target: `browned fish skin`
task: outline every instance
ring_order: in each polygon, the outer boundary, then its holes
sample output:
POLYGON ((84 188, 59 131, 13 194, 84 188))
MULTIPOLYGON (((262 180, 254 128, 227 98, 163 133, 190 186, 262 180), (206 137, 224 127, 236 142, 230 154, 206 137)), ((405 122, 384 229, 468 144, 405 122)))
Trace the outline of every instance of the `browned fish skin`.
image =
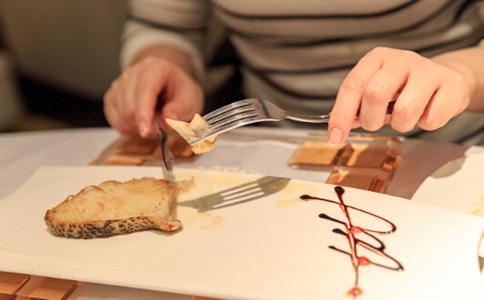
POLYGON ((70 238, 78 238, 87 239, 103 237, 107 237, 115 235, 131 233, 136 231, 153 230, 157 230, 171 232, 176 231, 181 228, 181 222, 177 220, 171 221, 166 221, 158 220, 157 222, 153 222, 151 217, 133 217, 126 219, 111 220, 81 224, 51 224, 49 215, 50 209, 46 214, 45 220, 51 233, 55 235, 70 238))
POLYGON ((60 204, 46 212, 44 219, 51 233, 55 235, 70 238, 77 238, 88 239, 129 233, 146 230, 157 230, 169 232, 173 232, 181 228, 182 224, 176 217, 176 197, 178 193, 177 185, 168 181, 151 178, 134 179, 124 182, 110 181, 104 182, 98 186, 90 186, 73 195, 69 196, 60 204), (110 207, 114 207, 121 212, 108 211, 110 207), (115 218, 106 218, 107 215, 112 216, 118 216, 115 218))

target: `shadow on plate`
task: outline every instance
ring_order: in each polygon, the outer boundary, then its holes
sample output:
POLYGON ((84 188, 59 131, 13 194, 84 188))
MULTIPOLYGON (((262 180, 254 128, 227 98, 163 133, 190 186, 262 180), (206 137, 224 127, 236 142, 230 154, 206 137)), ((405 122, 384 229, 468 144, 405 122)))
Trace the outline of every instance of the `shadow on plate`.
POLYGON ((196 208, 200 212, 207 212, 205 211, 220 209, 253 201, 273 194, 278 192, 285 188, 291 179, 268 176, 266 176, 253 181, 211 194, 191 200, 180 202, 177 204, 180 206, 196 208))
POLYGON ((431 177, 437 179, 442 178, 449 177, 455 174, 460 170, 461 170, 467 158, 467 156, 463 156, 461 157, 450 162, 449 162, 441 167, 431 175, 431 177))

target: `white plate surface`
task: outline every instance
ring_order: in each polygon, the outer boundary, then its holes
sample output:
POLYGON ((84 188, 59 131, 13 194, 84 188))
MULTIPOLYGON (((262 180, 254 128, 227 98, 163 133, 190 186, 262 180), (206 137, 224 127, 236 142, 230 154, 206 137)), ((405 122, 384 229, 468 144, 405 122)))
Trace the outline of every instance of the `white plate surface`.
MULTIPOLYGON (((333 186, 292 180, 285 187, 286 182, 276 180, 264 188, 271 190, 282 190, 259 199, 221 208, 211 194, 258 179, 256 175, 239 174, 193 170, 177 170, 178 178, 194 177, 197 186, 179 199, 179 219, 185 224, 182 231, 169 235, 156 232, 143 232, 103 239, 79 240, 54 237, 46 229, 43 219, 45 211, 85 186, 112 179, 123 180, 145 176, 160 176, 160 168, 148 167, 49 167, 41 168, 18 190, 0 202, 0 270, 71 279, 114 285, 232 299, 347 299, 346 291, 353 286, 354 273, 349 256, 329 249, 330 244, 348 250, 348 241, 344 236, 333 233, 332 229, 345 227, 317 217, 321 212, 344 221, 344 217, 338 205, 318 201, 306 202, 298 199, 302 193, 337 200, 333 186), (198 212, 203 207, 220 208, 198 212)), ((394 234, 379 236, 386 246, 386 252, 400 261, 406 269, 402 273, 372 266, 360 267, 360 286, 364 293, 357 299, 484 299, 477 258, 478 245, 484 226, 484 220, 463 214, 385 195, 347 188, 344 196, 347 204, 370 211, 393 221, 399 227, 394 234)), ((381 228, 382 224, 375 219, 362 217, 350 209, 355 225, 381 228)), ((365 252, 372 261, 388 264, 386 260, 360 249, 360 255, 365 252)))
POLYGON ((473 213, 484 217, 484 210, 481 215, 480 210, 484 209, 484 153, 480 153, 462 157, 444 165, 427 178, 412 198, 412 200, 463 212, 468 213, 473 213))

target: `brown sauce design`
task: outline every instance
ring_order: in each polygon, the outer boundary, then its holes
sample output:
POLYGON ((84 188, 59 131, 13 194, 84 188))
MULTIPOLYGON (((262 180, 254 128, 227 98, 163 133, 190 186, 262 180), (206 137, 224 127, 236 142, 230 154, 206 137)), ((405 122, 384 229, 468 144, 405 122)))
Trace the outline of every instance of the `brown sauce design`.
POLYGON ((403 271, 404 269, 401 263, 393 257, 386 253, 386 248, 384 243, 378 237, 378 235, 393 234, 397 229, 396 225, 387 219, 375 214, 359 208, 346 204, 343 198, 345 192, 344 188, 336 185, 335 190, 339 201, 337 201, 306 195, 302 195, 300 198, 307 201, 317 200, 338 205, 344 214, 345 220, 340 220, 323 213, 319 214, 319 218, 340 224, 344 226, 345 230, 338 228, 331 230, 335 233, 346 237, 349 245, 349 251, 330 245, 329 248, 335 251, 349 256, 351 260, 354 271, 354 285, 347 293, 348 296, 352 296, 354 299, 362 294, 363 292, 359 285, 359 274, 360 267, 372 265, 394 271, 403 271), (350 210, 355 210, 381 220, 388 228, 388 230, 376 230, 353 225, 351 217, 350 210), (358 255, 359 246, 388 260, 390 264, 383 264, 372 261, 365 256, 358 255), (366 242, 356 236, 364 235, 374 242, 366 242))

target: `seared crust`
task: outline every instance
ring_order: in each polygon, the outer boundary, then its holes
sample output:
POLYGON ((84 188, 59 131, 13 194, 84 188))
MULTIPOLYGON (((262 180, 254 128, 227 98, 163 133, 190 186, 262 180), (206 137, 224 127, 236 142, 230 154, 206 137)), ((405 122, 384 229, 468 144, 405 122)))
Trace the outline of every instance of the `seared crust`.
POLYGON ((51 233, 61 237, 89 239, 129 233, 146 230, 157 230, 171 232, 178 230, 182 225, 180 221, 176 219, 176 196, 178 192, 178 188, 176 184, 167 181, 150 178, 142 178, 124 182, 110 181, 105 182, 98 186, 90 186, 85 188, 78 193, 68 197, 60 204, 46 212, 44 219, 51 233), (111 203, 117 204, 116 208, 124 209, 133 207, 137 209, 135 201, 140 198, 146 199, 143 208, 133 212, 137 215, 111 219, 102 217, 114 214, 106 211, 111 203), (84 206, 94 206, 88 201, 96 197, 94 204, 95 208, 101 207, 95 218, 89 220, 89 216, 83 217, 84 206), (122 199, 116 192, 121 189, 122 199), (65 218, 73 215, 76 220, 65 218), (150 206, 147 210, 146 206, 147 202, 150 206), (81 207, 81 215, 79 215, 79 207, 81 207), (139 189, 146 186, 146 190, 139 189))
POLYGON ((131 233, 133 232, 147 230, 157 230, 170 232, 178 230, 181 226, 181 222, 177 220, 172 221, 152 220, 156 218, 150 217, 132 217, 125 219, 112 220, 73 224, 61 223, 54 224, 52 221, 53 217, 53 210, 48 210, 45 217, 46 222, 50 231, 55 235, 70 238, 79 238, 88 239, 102 237, 107 237, 115 235, 131 233))

